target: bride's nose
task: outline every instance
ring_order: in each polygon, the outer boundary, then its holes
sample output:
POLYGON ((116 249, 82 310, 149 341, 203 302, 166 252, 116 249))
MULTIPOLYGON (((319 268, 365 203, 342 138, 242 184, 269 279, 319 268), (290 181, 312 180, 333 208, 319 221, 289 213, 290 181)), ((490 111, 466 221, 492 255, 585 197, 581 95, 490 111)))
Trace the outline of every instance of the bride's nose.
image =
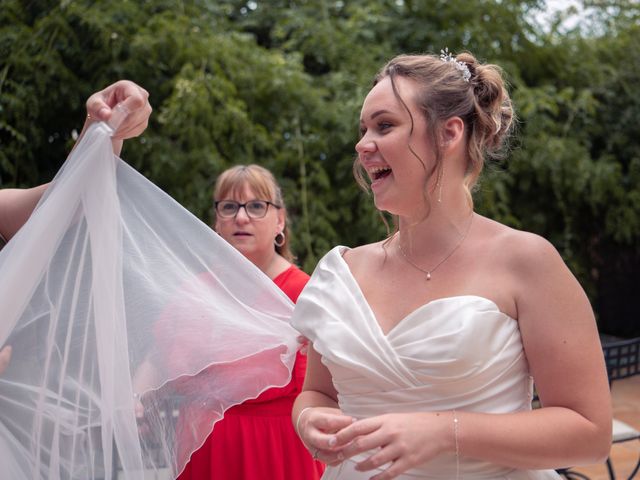
POLYGON ((374 152, 377 148, 376 143, 372 140, 365 134, 356 144, 355 147, 356 152, 360 155, 362 155, 374 152))

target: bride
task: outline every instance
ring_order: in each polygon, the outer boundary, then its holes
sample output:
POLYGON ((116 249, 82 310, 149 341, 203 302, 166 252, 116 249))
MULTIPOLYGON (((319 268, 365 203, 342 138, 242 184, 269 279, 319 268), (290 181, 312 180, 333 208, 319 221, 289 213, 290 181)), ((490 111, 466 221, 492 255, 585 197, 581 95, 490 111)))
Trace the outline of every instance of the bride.
POLYGON ((607 380, 594 317, 585 293, 551 244, 537 235, 513 229, 474 213, 470 193, 482 169, 484 158, 498 152, 511 126, 513 111, 498 67, 481 64, 469 53, 454 57, 446 51, 440 56, 404 54, 390 61, 380 72, 362 107, 355 169, 368 176, 376 207, 397 217, 398 231, 385 241, 350 249, 337 246, 320 261, 294 312, 292 325, 311 340, 305 384, 292 413, 298 433, 315 458, 330 464, 323 479, 382 479, 396 478, 551 479, 560 477, 550 469, 600 461, 607 457, 611 436, 611 413, 607 380), (531 411, 533 380, 544 407, 531 411))

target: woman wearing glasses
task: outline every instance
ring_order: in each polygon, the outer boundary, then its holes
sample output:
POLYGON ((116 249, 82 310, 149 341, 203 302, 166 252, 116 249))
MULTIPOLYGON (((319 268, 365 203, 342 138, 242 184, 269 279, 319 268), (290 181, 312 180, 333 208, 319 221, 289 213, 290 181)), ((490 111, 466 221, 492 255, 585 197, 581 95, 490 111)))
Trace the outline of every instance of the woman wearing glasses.
MULTIPOLYGON (((213 431, 201 448, 194 453, 181 476, 180 480, 213 478, 220 479, 317 479, 322 475, 323 465, 313 459, 296 434, 290 421, 293 403, 303 384, 307 358, 298 353, 292 379, 286 387, 269 389, 257 398, 227 410, 224 418, 216 423, 213 431)), ((240 165, 228 169, 219 176, 214 189, 215 231, 239 251, 269 277, 294 303, 309 279, 308 275, 295 266, 289 246, 289 235, 286 210, 280 189, 272 173, 258 165, 240 165)))

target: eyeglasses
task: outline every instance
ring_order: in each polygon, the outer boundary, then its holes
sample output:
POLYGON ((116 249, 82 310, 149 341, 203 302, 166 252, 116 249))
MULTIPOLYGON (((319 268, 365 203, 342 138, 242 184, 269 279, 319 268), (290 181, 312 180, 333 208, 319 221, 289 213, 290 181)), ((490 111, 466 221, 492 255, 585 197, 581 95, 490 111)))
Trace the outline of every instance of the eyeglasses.
POLYGON ((281 206, 269 201, 263 200, 252 200, 245 203, 241 203, 230 200, 221 200, 214 203, 216 214, 223 218, 234 218, 237 214, 240 208, 244 208, 248 217, 254 219, 264 218, 270 205, 278 209, 282 208, 281 206))

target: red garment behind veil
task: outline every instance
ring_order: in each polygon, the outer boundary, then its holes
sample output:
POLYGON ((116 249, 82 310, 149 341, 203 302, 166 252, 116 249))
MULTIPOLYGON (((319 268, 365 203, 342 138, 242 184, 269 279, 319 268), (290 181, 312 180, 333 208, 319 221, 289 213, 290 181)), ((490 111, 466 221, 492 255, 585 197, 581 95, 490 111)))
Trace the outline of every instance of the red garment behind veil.
MULTIPOLYGON (((315 480, 322 476, 324 465, 313 459, 295 432, 291 420, 291 411, 295 398, 301 391, 306 369, 306 357, 298 352, 291 382, 284 387, 268 389, 257 398, 227 410, 223 419, 216 423, 213 431, 199 450, 194 453, 179 479, 184 480, 218 479, 223 480, 285 480, 294 479, 315 480)), ((310 277, 293 265, 274 279, 275 283, 294 303, 310 277)))

